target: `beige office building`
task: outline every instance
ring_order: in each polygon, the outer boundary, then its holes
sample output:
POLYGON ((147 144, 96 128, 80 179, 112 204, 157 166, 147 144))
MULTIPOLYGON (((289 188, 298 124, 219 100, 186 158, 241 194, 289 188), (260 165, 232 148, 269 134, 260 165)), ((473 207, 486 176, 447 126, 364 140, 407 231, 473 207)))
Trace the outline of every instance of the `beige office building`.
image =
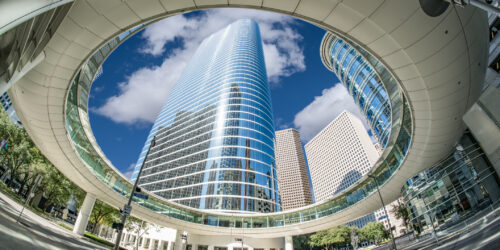
POLYGON ((287 130, 276 131, 275 158, 277 169, 277 175, 279 182, 279 192, 281 196, 282 209, 285 210, 312 204, 312 198, 306 164, 304 154, 301 143, 299 132, 294 129, 285 129, 287 130))
POLYGON ((341 191, 353 184, 369 171, 379 157, 379 155, 360 119, 345 110, 304 146, 308 161, 315 198, 316 202, 324 200, 341 191))

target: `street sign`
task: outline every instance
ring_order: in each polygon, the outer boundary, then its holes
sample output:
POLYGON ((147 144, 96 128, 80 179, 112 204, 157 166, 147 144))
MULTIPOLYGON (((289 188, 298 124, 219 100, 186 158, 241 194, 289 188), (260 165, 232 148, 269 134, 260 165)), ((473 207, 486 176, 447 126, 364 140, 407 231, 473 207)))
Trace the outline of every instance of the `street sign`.
POLYGON ((149 197, 147 197, 149 196, 141 193, 136 193, 135 191, 133 195, 136 197, 146 200, 148 200, 149 197))
POLYGON ((124 205, 123 212, 124 215, 129 216, 130 216, 131 211, 132 209, 132 207, 128 205, 124 205))

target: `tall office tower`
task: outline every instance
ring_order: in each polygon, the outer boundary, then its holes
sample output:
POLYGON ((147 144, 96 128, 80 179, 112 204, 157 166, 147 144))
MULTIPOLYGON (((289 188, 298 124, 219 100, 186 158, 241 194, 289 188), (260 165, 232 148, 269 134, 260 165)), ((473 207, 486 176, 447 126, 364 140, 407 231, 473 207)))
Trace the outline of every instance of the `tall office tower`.
POLYGON ((15 111, 9 96, 7 92, 5 92, 1 95, 0 96, 0 103, 2 107, 8 114, 10 118, 11 122, 21 125, 21 124, 18 117, 16 112, 15 111))
POLYGON ((235 22, 208 37, 202 42, 175 85, 153 126, 138 160, 133 178, 135 179, 139 169, 145 159, 145 165, 139 181, 139 186, 163 198, 194 208, 248 213, 257 212, 273 212, 281 210, 280 205, 274 155, 274 128, 269 86, 268 85, 259 27, 253 20, 245 19, 235 22), (152 140, 156 135, 156 143, 146 156, 152 140))
MULTIPOLYGON (((345 110, 305 145, 305 149, 312 181, 316 202, 324 200, 344 190, 357 181, 370 170, 377 160, 379 155, 360 119, 345 110)), ((375 217, 372 213, 349 224, 361 227, 369 221, 374 221, 375 217)))
POLYGON ((361 120, 349 112, 344 111, 305 145, 305 149, 308 161, 316 201, 320 201, 328 198, 335 194, 340 192, 347 188, 368 172, 378 158, 378 153, 364 127, 361 120))
POLYGON ((281 196, 282 209, 285 210, 312 204, 312 197, 311 193, 308 173, 299 133, 296 129, 286 129, 284 130, 276 131, 275 155, 277 170, 277 174, 279 181, 279 192, 281 196))

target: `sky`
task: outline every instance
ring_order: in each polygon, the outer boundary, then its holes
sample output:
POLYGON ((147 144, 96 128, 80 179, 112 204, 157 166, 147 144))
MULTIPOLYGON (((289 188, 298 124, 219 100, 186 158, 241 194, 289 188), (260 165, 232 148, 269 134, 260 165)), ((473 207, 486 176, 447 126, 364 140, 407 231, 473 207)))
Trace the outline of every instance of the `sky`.
POLYGON ((217 9, 193 12, 168 18, 152 24, 128 39, 122 44, 107 58, 102 67, 103 72, 94 82, 91 89, 89 103, 90 110, 89 117, 96 140, 113 165, 130 177, 143 145, 157 115, 187 63, 203 39, 240 18, 253 18, 259 25, 263 42, 264 54, 270 87, 276 129, 296 128, 300 133, 304 145, 345 109, 363 119, 358 108, 334 74, 325 68, 320 59, 320 43, 326 31, 306 22, 289 16, 263 11, 239 9, 217 9))

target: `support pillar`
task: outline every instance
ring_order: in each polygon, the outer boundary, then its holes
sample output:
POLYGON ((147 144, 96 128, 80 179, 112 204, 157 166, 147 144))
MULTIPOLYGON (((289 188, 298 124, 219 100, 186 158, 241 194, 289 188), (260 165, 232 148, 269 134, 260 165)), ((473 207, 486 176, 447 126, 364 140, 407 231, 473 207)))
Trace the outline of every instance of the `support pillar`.
POLYGON ((293 250, 293 237, 291 236, 285 236, 285 250, 293 250))
MULTIPOLYGON (((175 243, 174 250, 185 250, 187 244, 186 244, 189 239, 186 240, 182 240, 181 234, 187 234, 187 232, 179 230, 177 230, 176 233, 175 243)), ((188 236, 189 238, 189 235, 188 236)))
POLYGON ((91 194, 92 193, 87 193, 84 200, 79 212, 73 231, 75 233, 83 236, 88 223, 88 220, 91 214, 96 199, 95 195, 91 194))

